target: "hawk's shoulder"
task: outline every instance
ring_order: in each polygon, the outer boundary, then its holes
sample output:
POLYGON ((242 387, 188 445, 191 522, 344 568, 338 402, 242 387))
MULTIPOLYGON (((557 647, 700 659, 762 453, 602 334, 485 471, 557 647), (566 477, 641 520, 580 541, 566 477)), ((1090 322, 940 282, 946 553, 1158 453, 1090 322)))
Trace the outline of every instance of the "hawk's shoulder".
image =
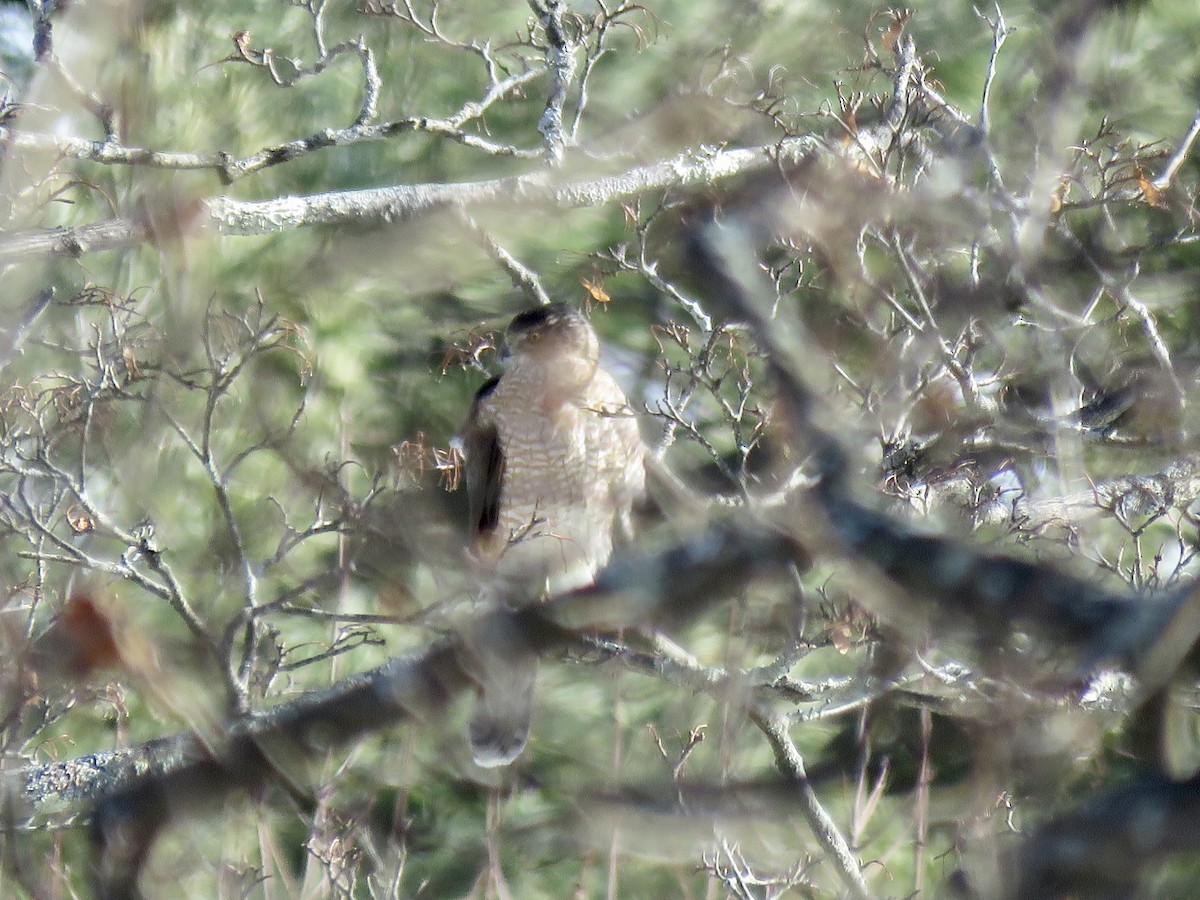
POLYGON ((496 375, 486 380, 477 391, 473 400, 473 408, 477 406, 489 397, 494 393, 501 379, 501 375, 496 375))

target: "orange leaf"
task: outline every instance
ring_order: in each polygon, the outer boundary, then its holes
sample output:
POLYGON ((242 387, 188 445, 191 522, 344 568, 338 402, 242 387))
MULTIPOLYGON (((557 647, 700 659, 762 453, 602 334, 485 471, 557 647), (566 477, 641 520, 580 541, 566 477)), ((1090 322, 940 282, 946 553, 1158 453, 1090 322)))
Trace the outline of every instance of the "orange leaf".
POLYGON ((1058 213, 1062 208, 1069 186, 1069 178, 1066 176, 1061 177, 1057 186, 1050 199, 1049 210, 1051 215, 1058 213))
POLYGON ((125 345, 122 350, 122 354, 126 369, 131 378, 138 379, 141 375, 134 349, 129 345, 125 345))
POLYGON ((842 621, 832 624, 828 631, 829 640, 839 654, 846 655, 852 648, 854 635, 850 623, 842 621))
POLYGON ((66 517, 69 525, 76 534, 91 533, 95 527, 95 521, 87 511, 78 506, 71 506, 66 513, 66 517))
POLYGON ((897 43, 905 28, 907 21, 911 18, 914 11, 910 8, 891 12, 892 23, 881 38, 883 44, 889 52, 894 52, 897 43))
POLYGON ((884 46, 889 52, 893 52, 897 41, 903 31, 904 26, 902 22, 897 20, 893 22, 886 32, 882 35, 882 42, 884 46))
POLYGON ((612 298, 603 288, 600 284, 593 282, 581 277, 580 281, 592 300, 602 304, 606 304, 610 302, 612 298))
POLYGON ((1139 165, 1136 169, 1137 182, 1143 198, 1150 207, 1162 209, 1168 206, 1164 194, 1146 175, 1144 171, 1139 165))

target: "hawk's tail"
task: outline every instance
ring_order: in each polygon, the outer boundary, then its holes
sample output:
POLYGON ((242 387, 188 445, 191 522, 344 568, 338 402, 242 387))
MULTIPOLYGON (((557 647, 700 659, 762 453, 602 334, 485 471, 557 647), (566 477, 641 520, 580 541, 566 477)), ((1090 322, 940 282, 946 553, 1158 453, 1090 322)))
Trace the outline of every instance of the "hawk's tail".
POLYGON ((534 703, 534 689, 538 667, 538 659, 523 627, 507 612, 481 617, 462 633, 462 663, 476 687, 478 696, 469 720, 468 735, 475 763, 483 767, 492 768, 511 763, 525 749, 531 728, 534 703))
POLYGON ((526 746, 531 728, 534 704, 533 698, 537 669, 536 658, 529 656, 518 660, 490 659, 479 683, 479 695, 469 720, 468 734, 474 762, 481 767, 492 768, 509 764, 519 756, 526 746))

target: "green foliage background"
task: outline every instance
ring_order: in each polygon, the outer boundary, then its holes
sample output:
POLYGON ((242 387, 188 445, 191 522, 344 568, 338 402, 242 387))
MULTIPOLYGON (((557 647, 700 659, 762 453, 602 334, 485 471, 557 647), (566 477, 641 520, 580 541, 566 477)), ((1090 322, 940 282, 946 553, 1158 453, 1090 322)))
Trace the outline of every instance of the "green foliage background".
MULTIPOLYGON (((529 302, 450 214, 433 214, 384 228, 314 228, 255 238, 186 231, 182 240, 7 269, 2 304, 12 317, 41 285, 54 285, 58 298, 3 380, 29 402, 5 407, 7 431, 68 420, 61 408, 73 385, 98 379, 97 354, 136 370, 95 424, 84 477, 95 502, 124 529, 146 519, 201 616, 219 633, 242 606, 242 577, 208 477, 170 422, 195 432, 205 415, 205 392, 162 373, 201 371, 206 330, 217 347, 234 348, 257 302, 284 321, 277 348, 257 356, 217 405, 212 433, 215 458, 226 466, 255 441, 270 440, 226 475, 229 495, 251 559, 269 559, 289 521, 301 527, 340 490, 360 498, 376 480, 384 492, 355 540, 318 536, 261 574, 260 597, 269 602, 315 574, 339 573, 294 602, 318 609, 406 616, 467 591, 461 552, 462 499, 396 463, 403 441, 446 446, 484 373, 445 363, 450 346, 502 325, 529 302)), ((620 784, 665 784, 670 774, 649 728, 675 753, 694 727, 706 729, 685 770, 696 781, 756 780, 774 773, 769 747, 745 721, 735 692, 716 698, 599 665, 546 665, 533 749, 515 774, 494 780, 469 766, 460 709, 452 720, 385 732, 351 749, 331 752, 298 778, 322 785, 336 818, 324 827, 364 836, 349 854, 360 876, 352 893, 368 897, 402 845, 406 852, 398 896, 487 896, 489 803, 501 812, 491 831, 512 897, 602 896, 609 887, 609 851, 616 853, 616 896, 719 896, 724 889, 696 866, 722 835, 768 870, 820 855, 799 817, 739 822, 616 820, 616 851, 596 794, 620 784)), ((598 158, 569 153, 568 173, 605 169, 604 152, 624 149, 649 162, 691 147, 756 145, 784 133, 750 108, 768 83, 781 99, 780 120, 791 131, 836 136, 836 92, 887 92, 887 81, 861 69, 864 30, 878 40, 880 7, 870 3, 650 1, 615 37, 592 77, 580 139, 598 158)), ((118 110, 124 144, 166 150, 244 153, 354 121, 362 98, 361 68, 352 54, 290 88, 275 86, 263 70, 228 61, 236 32, 280 58, 314 59, 311 15, 287 2, 226 2, 214 4, 80 2, 56 23, 56 51, 67 69, 118 110)), ((3 166, 9 229, 83 224, 142 209, 171 222, 196 199, 226 193, 241 200, 414 183, 480 180, 533 170, 539 163, 488 156, 439 137, 412 132, 389 140, 317 151, 223 187, 214 173, 56 162, 34 154, 10 153, 3 166)), ((1080 51, 1086 98, 1073 97, 1074 143, 1107 123, 1125 142, 1170 148, 1193 120, 1200 81, 1200 18, 1189 3, 1147 2, 1109 15, 1080 51)), ((629 388, 661 389, 650 325, 681 314, 641 277, 614 274, 595 256, 630 238, 627 212, 618 205, 570 211, 530 206, 480 212, 479 223, 562 300, 585 301, 581 279, 602 280, 614 299, 592 315, 629 388)), ((146 881, 151 896, 286 896, 298 893, 309 859, 307 818, 274 795, 256 802, 236 797, 211 816, 174 827, 157 847, 146 881)), ((380 118, 447 115, 480 95, 484 72, 472 54, 438 45, 405 24, 332 2, 325 13, 329 44, 363 34, 380 66, 380 118)), ((9 748, 36 759, 64 757, 175 732, 191 723, 118 678, 110 689, 94 684, 46 700, 61 716, 9 748)), ((1033 136, 1043 77, 1059 51, 1039 3, 1003 3, 1013 33, 1000 56, 992 105, 994 144, 1012 182, 1037 165, 1033 136)), ((966 3, 935 0, 922 4, 908 26, 948 102, 975 114, 991 48, 991 31, 966 3)), ((125 623, 154 647, 183 709, 225 713, 218 675, 168 606, 130 584, 106 578, 125 623)), ((749 589, 729 610, 675 638, 707 665, 751 666, 767 662, 788 637, 777 621, 794 597, 790 585, 749 589)), ((884 862, 870 882, 881 895, 908 896, 914 887, 911 795, 887 795, 855 843, 860 857, 884 862)), ((270 704, 429 643, 437 630, 416 624, 372 626, 374 643, 277 677, 260 703, 270 704)), ((498 58, 519 67, 513 42, 529 28, 523 4, 444 2, 440 26, 457 40, 491 41, 498 58)), ((1195 326, 1195 245, 1173 247, 1145 263, 1153 298, 1169 299, 1177 313, 1162 324, 1173 345, 1186 345, 1195 326)), ((99 139, 99 129, 42 70, 17 91, 19 127, 99 139)), ((536 149, 545 81, 486 114, 487 135, 536 149)), ((0 561, 14 623, 27 613, 38 576, 19 535, 6 536, 0 561)), ((328 647, 337 631, 324 620, 282 614, 270 620, 288 662, 328 647)), ((75 890, 87 866, 81 831, 38 831, 20 839, 53 854, 62 885, 75 890)), ((819 644, 791 673, 798 679, 851 675, 861 667, 860 633, 849 650, 819 644)), ((939 884, 954 867, 957 830, 934 813, 924 883, 939 884)), ((79 573, 49 565, 32 615, 48 622, 79 573)), ((827 762, 838 722, 793 729, 809 763, 827 762)), ((1181 222, 1147 206, 1121 221, 1127 231, 1170 234, 1181 222)), ((813 317, 840 317, 855 301, 835 293, 807 294, 813 317)), ((853 791, 835 778, 821 792, 837 819, 847 821, 853 791)), ((683 443, 670 454, 687 476, 706 477, 704 452, 683 443)), ((119 558, 124 548, 101 531, 72 538, 104 558, 119 558)), ((1024 811, 1042 813, 1072 795, 1067 778, 1024 811)), ((715 412, 699 426, 722 451, 732 447, 715 412)), ((76 460, 80 431, 63 428, 55 451, 76 460)), ((677 254, 664 247, 664 277, 686 279, 677 254)), ((1083 778, 1104 778, 1117 763, 1104 753, 1083 778)), ((804 586, 816 598, 829 572, 815 572, 804 586)), ((819 863, 816 880, 832 896, 835 882, 819 863)), ((53 525, 66 535, 65 507, 53 525)))

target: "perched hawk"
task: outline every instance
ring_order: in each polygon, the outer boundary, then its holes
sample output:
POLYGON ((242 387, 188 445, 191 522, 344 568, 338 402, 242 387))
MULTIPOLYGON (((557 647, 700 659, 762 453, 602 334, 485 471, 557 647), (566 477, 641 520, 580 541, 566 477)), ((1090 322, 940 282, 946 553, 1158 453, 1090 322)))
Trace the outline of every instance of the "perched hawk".
MULTIPOLYGON (((555 593, 589 584, 612 553, 615 528, 628 537, 632 506, 644 491, 643 444, 627 398, 613 377, 599 365, 599 344, 595 331, 581 312, 559 302, 516 315, 505 334, 509 357, 504 373, 482 385, 458 438, 465 462, 471 528, 470 551, 481 573, 481 592, 498 602, 521 606, 555 593)), ((523 750, 531 721, 534 664, 525 657, 520 664, 510 664, 501 647, 483 646, 476 649, 481 694, 469 726, 472 749, 477 763, 492 767, 508 763, 523 750)))

